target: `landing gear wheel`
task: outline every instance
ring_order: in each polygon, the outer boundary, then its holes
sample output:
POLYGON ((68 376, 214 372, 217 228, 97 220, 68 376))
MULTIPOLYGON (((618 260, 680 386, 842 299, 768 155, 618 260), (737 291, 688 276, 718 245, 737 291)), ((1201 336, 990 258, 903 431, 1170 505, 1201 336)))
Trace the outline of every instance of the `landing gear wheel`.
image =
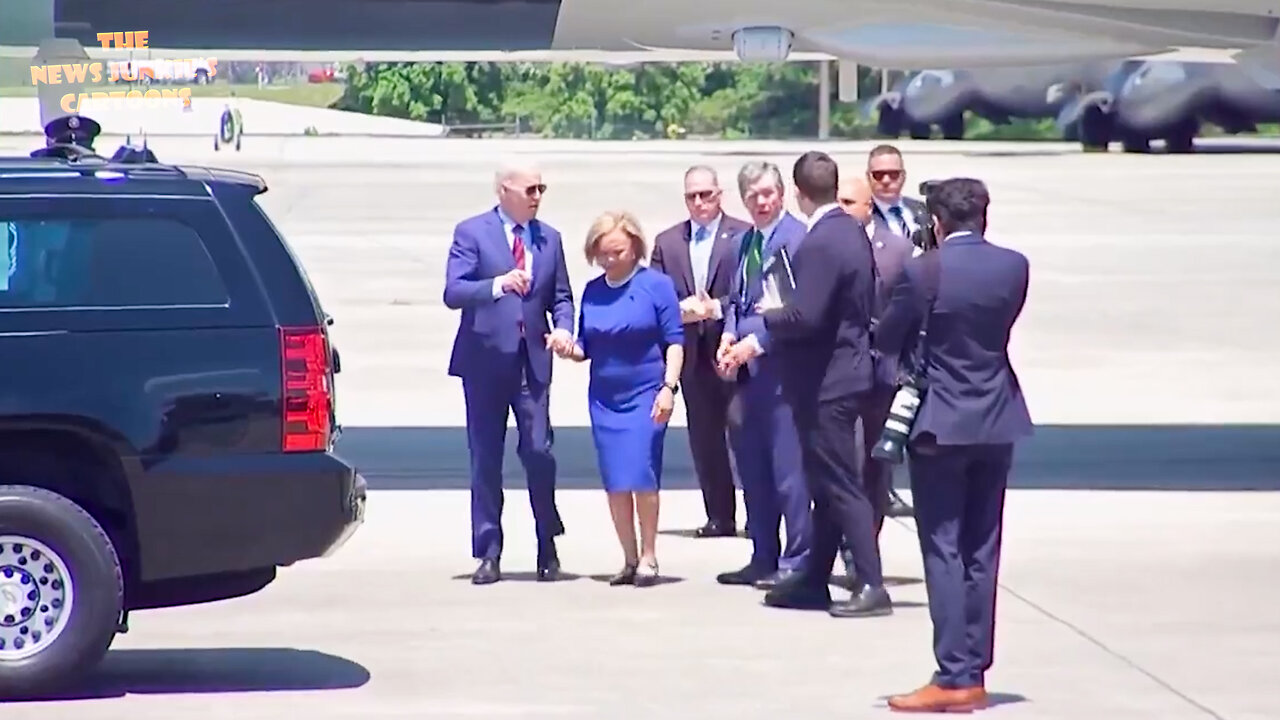
POLYGON ((902 112, 886 105, 882 105, 878 113, 877 122, 877 134, 883 137, 896 139, 901 135, 903 128, 902 112))
POLYGON ((1113 135, 1113 119, 1105 112, 1094 105, 1083 110, 1077 123, 1076 136, 1086 152, 1106 152, 1113 135))
POLYGON ((1150 152, 1150 139, 1136 134, 1128 133, 1121 137, 1123 150, 1127 153, 1144 154, 1150 152))
POLYGON ((959 114, 945 119, 940 125, 943 138, 949 140, 960 140, 964 138, 965 130, 965 119, 963 114, 959 114))
POLYGON ((914 123, 908 127, 909 138, 917 140, 927 140, 931 138, 932 132, 932 127, 927 124, 914 123))
POLYGON ((116 634, 123 607, 123 578, 119 560, 109 536, 89 514, 65 497, 40 488, 20 485, 0 485, 0 698, 37 696, 68 684, 99 663, 116 634))

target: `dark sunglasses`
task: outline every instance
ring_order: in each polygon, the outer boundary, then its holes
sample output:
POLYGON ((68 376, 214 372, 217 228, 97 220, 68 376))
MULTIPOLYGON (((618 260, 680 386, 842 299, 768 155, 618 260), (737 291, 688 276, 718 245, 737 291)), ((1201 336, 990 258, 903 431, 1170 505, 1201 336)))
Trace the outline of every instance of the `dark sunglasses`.
POLYGON ((870 174, 874 180, 878 181, 891 180, 897 180, 902 176, 903 170, 875 170, 870 172, 870 174))
POLYGON ((700 200, 705 202, 710 200, 715 196, 716 192, 715 190, 701 190, 703 191, 686 192, 684 195, 686 201, 700 200))
POLYGON ((525 187, 523 192, 527 197, 532 198, 546 193, 547 188, 547 184, 536 184, 525 187))

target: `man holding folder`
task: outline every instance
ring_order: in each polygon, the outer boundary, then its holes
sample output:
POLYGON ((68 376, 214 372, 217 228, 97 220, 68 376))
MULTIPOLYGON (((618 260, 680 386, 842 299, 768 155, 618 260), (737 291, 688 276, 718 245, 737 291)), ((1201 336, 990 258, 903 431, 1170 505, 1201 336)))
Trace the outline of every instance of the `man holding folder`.
POLYGON ((873 373, 869 329, 875 299, 874 260, 860 225, 837 204, 838 172, 835 161, 823 152, 809 152, 798 158, 793 171, 798 207, 808 218, 808 232, 791 262, 792 275, 789 279, 782 265, 766 279, 774 288, 760 304, 762 322, 739 330, 745 337, 722 355, 721 369, 724 373, 768 351, 777 355, 781 367, 782 387, 792 406, 801 444, 804 473, 813 497, 811 554, 803 573, 778 585, 765 596, 765 604, 779 607, 824 608, 837 617, 865 617, 891 614, 893 605, 885 589, 871 506, 861 474, 860 450, 853 442, 860 404, 872 386, 873 373), (828 581, 842 535, 850 540, 858 584, 848 602, 832 603, 828 581))

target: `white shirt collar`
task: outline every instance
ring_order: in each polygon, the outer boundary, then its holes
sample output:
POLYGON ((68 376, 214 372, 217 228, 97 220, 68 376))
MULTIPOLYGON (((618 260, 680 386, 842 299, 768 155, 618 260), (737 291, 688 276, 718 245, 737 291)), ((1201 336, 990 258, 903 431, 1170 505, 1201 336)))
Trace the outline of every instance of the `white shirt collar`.
MULTIPOLYGON (((496 209, 501 222, 503 223, 504 227, 508 232, 512 232, 514 227, 520 224, 513 220, 499 205, 496 209)), ((528 222, 524 226, 526 231, 528 228, 528 222)))
POLYGON ((766 241, 770 238, 780 224, 787 213, 784 209, 771 223, 763 227, 758 228, 766 241))
MULTIPOLYGON (((707 232, 706 239, 715 239, 724 212, 722 212, 706 225, 707 232)), ((691 219, 689 220, 690 228, 690 239, 696 241, 699 224, 691 219)))
POLYGON ((950 234, 943 238, 942 243, 953 238, 963 236, 976 234, 972 231, 966 230, 964 231, 958 231, 950 234))
POLYGON ((839 208, 838 203, 829 203, 816 208, 806 221, 807 229, 812 230, 818 221, 832 210, 839 208))

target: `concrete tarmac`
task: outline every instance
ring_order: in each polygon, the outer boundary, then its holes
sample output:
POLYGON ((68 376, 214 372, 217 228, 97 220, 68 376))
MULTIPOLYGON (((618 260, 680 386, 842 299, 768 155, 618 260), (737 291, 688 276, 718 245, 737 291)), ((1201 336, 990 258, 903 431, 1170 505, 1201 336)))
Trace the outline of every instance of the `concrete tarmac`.
MULTIPOLYGON (((889 522, 881 539, 898 611, 890 618, 858 621, 763 608, 756 591, 716 586, 713 576, 748 559, 746 539, 692 540, 686 532, 703 520, 688 457, 681 404, 669 435, 660 556, 663 572, 679 580, 646 590, 610 588, 588 576, 612 573, 621 562, 598 488, 586 410, 586 367, 557 365, 552 405, 567 534, 560 546, 566 570, 585 577, 553 585, 522 582, 533 568, 532 523, 515 454, 508 451, 507 572, 518 580, 484 588, 470 587, 466 450, 461 389, 445 372, 457 317, 441 304, 445 256, 455 222, 491 206, 493 168, 508 155, 540 161, 549 190, 541 217, 563 231, 575 293, 596 273, 580 256, 584 232, 597 211, 617 207, 635 210, 650 235, 682 218, 681 172, 694 162, 720 170, 728 212, 744 217, 733 178, 742 161, 764 156, 789 169, 799 152, 819 146, 857 173, 871 143, 625 143, 247 138, 243 152, 217 152, 196 139, 156 138, 151 145, 162 160, 237 167, 262 172, 271 188, 261 200, 300 256, 334 324, 343 367, 337 383, 343 452, 362 468, 374 486, 367 524, 336 557, 284 569, 277 583, 251 598, 136 615, 100 673, 75 697, 5 707, 6 719, 277 718, 290 711, 307 718, 741 718, 885 716, 881 696, 921 685, 931 673, 930 628, 917 541, 911 521, 889 522)), ((1013 358, 1040 429, 1022 449, 1008 503, 995 667, 989 677, 999 718, 1126 718, 1263 720, 1277 715, 1267 690, 1280 660, 1280 380, 1270 371, 1280 350, 1280 258, 1275 158, 1266 153, 1131 156, 1082 154, 1067 144, 903 142, 912 188, 919 180, 963 174, 985 178, 993 193, 990 239, 1026 252, 1033 264, 1028 305, 1015 334, 1013 358)))

